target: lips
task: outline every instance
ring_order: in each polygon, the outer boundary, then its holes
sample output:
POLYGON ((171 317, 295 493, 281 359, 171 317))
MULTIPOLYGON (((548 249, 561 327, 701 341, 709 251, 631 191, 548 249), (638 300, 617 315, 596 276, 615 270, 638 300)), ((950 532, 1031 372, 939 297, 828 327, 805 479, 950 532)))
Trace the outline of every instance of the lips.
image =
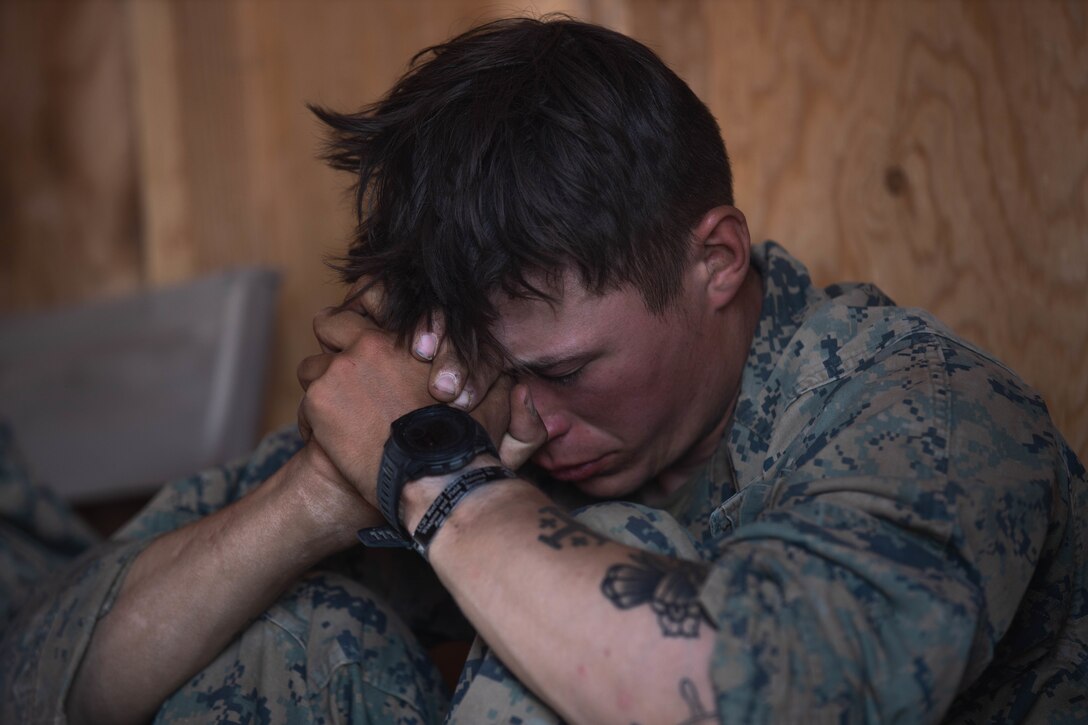
POLYGON ((557 465, 538 462, 541 467, 548 471, 549 475, 556 479, 571 482, 581 481, 593 477, 602 471, 606 465, 607 455, 589 461, 570 465, 557 465))

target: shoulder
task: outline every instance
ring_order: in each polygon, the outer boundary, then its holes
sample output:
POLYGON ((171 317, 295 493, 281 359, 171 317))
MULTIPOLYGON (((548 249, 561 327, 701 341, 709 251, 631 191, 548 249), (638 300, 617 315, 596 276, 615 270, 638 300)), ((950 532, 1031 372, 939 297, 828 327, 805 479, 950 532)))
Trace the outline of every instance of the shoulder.
POLYGON ((1021 477, 1042 466, 1080 468, 1054 427, 1042 397, 995 356, 965 340, 925 310, 898 306, 873 284, 838 284, 818 289, 801 264, 773 242, 754 248, 753 263, 765 278, 764 318, 753 346, 744 392, 737 406, 733 434, 742 485, 790 461, 824 460, 820 453, 829 443, 843 450, 844 468, 857 467, 862 454, 886 471, 897 456, 909 458, 915 472, 950 473, 950 467, 958 467, 957 475, 972 476, 1001 469, 1021 477))
MULTIPOLYGON (((815 456, 832 440, 842 450, 848 449, 880 463, 884 471, 899 456, 901 472, 950 474, 960 477, 991 476, 998 472, 1021 478, 1058 465, 1066 467, 1064 447, 1041 396, 999 359, 959 336, 925 310, 895 306, 867 286, 829 287, 827 298, 809 308, 768 381, 767 396, 776 396, 777 404, 761 406, 771 414, 764 423, 771 455, 788 456, 799 462, 815 456)), ((859 457, 845 452, 846 461, 856 463, 859 457)))

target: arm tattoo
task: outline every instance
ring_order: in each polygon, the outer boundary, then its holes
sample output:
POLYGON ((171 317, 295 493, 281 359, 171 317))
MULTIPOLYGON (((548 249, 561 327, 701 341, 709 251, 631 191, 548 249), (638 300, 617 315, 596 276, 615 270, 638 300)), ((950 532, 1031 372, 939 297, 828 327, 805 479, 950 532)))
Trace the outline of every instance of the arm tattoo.
MULTIPOLYGON (((700 700, 696 685, 690 678, 685 677, 681 679, 679 686, 680 694, 690 712, 690 716, 681 721, 677 725, 699 725, 707 723, 718 722, 718 716, 716 711, 707 711, 700 700)), ((640 725, 636 721, 630 725, 640 725)))
POLYGON ((629 555, 636 565, 620 564, 610 566, 601 584, 602 593, 619 609, 629 609, 649 602, 656 615, 663 635, 667 637, 697 637, 704 615, 698 599, 699 588, 708 576, 708 567, 702 563, 656 556, 644 551, 629 555))
POLYGON ((682 721, 679 725, 696 725, 701 723, 718 722, 716 711, 709 711, 705 709, 700 700, 695 683, 689 678, 684 677, 680 682, 680 693, 691 713, 690 717, 682 721))
POLYGON ((606 538, 577 522, 555 506, 546 506, 537 510, 540 516, 539 529, 551 532, 546 534, 542 533, 538 536, 538 540, 559 551, 568 545, 574 547, 584 547, 593 543, 599 546, 605 543, 606 538))

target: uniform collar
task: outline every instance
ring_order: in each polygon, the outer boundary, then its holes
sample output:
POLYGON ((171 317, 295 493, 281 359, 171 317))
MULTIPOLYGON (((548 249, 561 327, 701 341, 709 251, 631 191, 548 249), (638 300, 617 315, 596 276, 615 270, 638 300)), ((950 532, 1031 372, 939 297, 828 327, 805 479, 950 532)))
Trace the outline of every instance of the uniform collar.
POLYGON ((788 347, 812 307, 826 300, 828 294, 813 285, 807 269, 776 243, 768 241, 752 247, 751 266, 762 277, 763 291, 761 311, 742 375, 741 386, 732 420, 718 446, 703 470, 678 494, 666 509, 690 523, 708 513, 703 508, 716 505, 762 475, 762 462, 768 449, 772 425, 782 402, 782 392, 775 382, 773 373, 784 354, 789 354, 788 347))

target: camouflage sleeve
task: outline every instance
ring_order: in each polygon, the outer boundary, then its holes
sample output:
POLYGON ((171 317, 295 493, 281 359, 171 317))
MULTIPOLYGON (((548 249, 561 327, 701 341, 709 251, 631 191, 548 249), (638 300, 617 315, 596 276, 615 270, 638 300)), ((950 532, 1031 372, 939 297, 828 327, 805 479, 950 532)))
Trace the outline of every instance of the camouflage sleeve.
POLYGON ((294 425, 281 429, 266 436, 250 456, 223 467, 216 468, 170 483, 161 490, 142 512, 113 536, 118 540, 148 539, 176 529, 206 516, 239 499, 269 477, 299 450, 302 444, 294 425))
POLYGON ((130 563, 157 536, 180 527, 229 504, 260 483, 285 462, 300 446, 297 436, 285 431, 266 437, 251 458, 166 485, 147 507, 111 540, 85 553, 36 589, 4 631, 0 647, 0 723, 65 722, 64 707, 71 683, 87 648, 97 621, 109 611, 130 563))
POLYGON ((721 721, 793 722, 932 721, 940 719, 961 687, 973 680, 991 659, 995 641, 1007 630, 1044 549, 1053 545, 1052 511, 1062 508, 1063 464, 1044 406, 1005 369, 945 338, 926 334, 865 365, 846 378, 833 380, 799 395, 776 427, 762 481, 748 485, 714 512, 710 523, 722 542, 700 600, 719 628, 712 669, 721 721))
POLYGON ((0 419, 0 632, 18 609, 36 583, 100 541, 99 537, 51 489, 37 484, 9 426, 0 419))

